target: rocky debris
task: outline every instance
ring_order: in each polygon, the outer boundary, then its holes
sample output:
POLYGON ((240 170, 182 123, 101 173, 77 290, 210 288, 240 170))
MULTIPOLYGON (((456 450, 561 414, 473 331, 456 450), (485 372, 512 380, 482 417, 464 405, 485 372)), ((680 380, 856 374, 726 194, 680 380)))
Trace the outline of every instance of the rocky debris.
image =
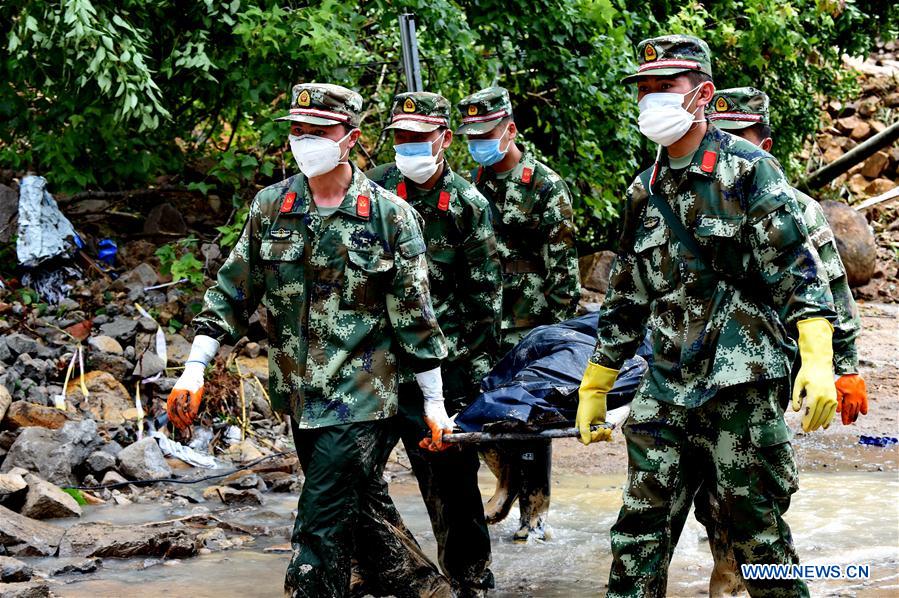
POLYGON ((583 311, 591 311, 591 306, 602 303, 608 288, 611 269, 615 256, 614 252, 608 251, 601 251, 596 253, 579 257, 579 264, 581 288, 581 299, 580 304, 583 311))
POLYGON ((11 472, 0 474, 0 502, 6 502, 7 499, 26 490, 28 485, 21 473, 11 472))
POLYGON ((238 489, 226 486, 211 486, 203 491, 203 497, 208 500, 212 500, 217 498, 223 503, 230 506, 260 505, 264 504, 264 499, 260 491, 254 488, 250 489, 238 489))
POLYGON ((167 525, 118 526, 101 522, 78 523, 66 532, 59 545, 59 557, 77 556, 109 558, 127 558, 141 556, 172 558, 190 557, 197 554, 197 543, 192 532, 183 526, 167 525))
POLYGON ((102 564, 102 559, 96 558, 72 559, 60 559, 56 566, 48 571, 49 576, 53 576, 71 574, 83 574, 92 573, 98 570, 102 564))
POLYGON ((51 556, 55 554, 65 531, 59 527, 26 517, 0 505, 0 543, 9 555, 16 556, 51 556))
POLYGON ((0 556, 0 582, 5 583, 25 582, 30 580, 34 574, 34 570, 27 564, 15 558, 4 556, 0 556))
POLYGON ((244 489, 255 488, 263 491, 266 489, 265 482, 254 472, 247 470, 244 470, 233 473, 222 480, 222 484, 237 489, 244 489))
POLYGON ((12 402, 12 398, 8 390, 4 385, 0 385, 0 424, 3 421, 8 409, 12 402))
POLYGON ((131 270, 118 278, 109 286, 110 290, 119 291, 127 291, 130 302, 144 294, 144 288, 155 285, 159 282, 159 277, 155 269, 149 263, 141 263, 131 270))
POLYGON ((73 497, 64 492, 60 488, 29 473, 25 478, 28 485, 28 490, 24 505, 21 510, 22 515, 35 519, 40 519, 74 517, 80 517, 82 513, 81 508, 73 497))
POLYGON ((163 203, 154 207, 148 215, 144 223, 144 234, 174 233, 180 235, 186 235, 188 231, 187 226, 183 217, 178 209, 168 203, 163 203))
POLYGON ((298 484, 298 479, 296 475, 282 472, 267 472, 260 475, 261 479, 267 484, 269 491, 274 492, 292 492, 298 484))
POLYGON ((119 316, 111 321, 100 326, 100 332, 104 335, 112 338, 117 341, 126 343, 134 339, 138 326, 138 322, 130 318, 119 316))
POLYGON ((165 371, 166 364, 158 355, 150 351, 145 351, 139 358, 132 375, 143 379, 148 378, 165 371))
POLYGON ((97 424, 92 420, 87 419, 77 422, 68 422, 58 430, 35 427, 24 428, 11 446, 7 455, 0 467, 0 473, 8 472, 17 466, 36 474, 41 478, 61 486, 76 486, 78 481, 74 471, 81 466, 87 456, 102 446, 103 441, 98 435, 97 424))
POLYGON ((111 353, 119 355, 123 354, 124 350, 119 342, 115 339, 109 336, 103 335, 97 335, 88 339, 87 341, 90 346, 98 351, 106 353, 111 353))
POLYGON ((49 598, 53 596, 48 583, 44 581, 29 581, 14 583, 0 584, 0 598, 49 598))
POLYGON ((85 463, 89 471, 95 475, 100 476, 115 468, 117 462, 116 455, 110 453, 104 450, 100 450, 90 454, 86 460, 85 463))
POLYGON ((78 402, 80 408, 83 412, 88 413, 97 421, 119 424, 125 421, 124 412, 133 407, 134 403, 127 390, 118 379, 108 372, 102 371, 91 371, 84 375, 83 381, 90 395, 85 399, 81 394, 80 387, 81 381, 77 378, 71 380, 66 390, 67 399, 73 403, 78 402))
POLYGON ((5 425, 12 429, 28 427, 38 427, 52 429, 59 429, 73 418, 70 414, 54 407, 48 407, 24 401, 17 401, 11 404, 6 414, 5 425))
POLYGON ((134 363, 125 357, 114 353, 105 353, 93 352, 88 359, 87 365, 92 369, 108 373, 117 380, 127 380, 134 368, 134 363))
POLYGON ((36 340, 20 333, 13 333, 6 335, 5 340, 7 346, 14 354, 19 355, 26 353, 36 353, 41 344, 36 340))
POLYGON ((213 529, 202 531, 197 537, 197 541, 210 550, 217 551, 226 550, 234 545, 227 537, 226 533, 220 528, 213 528, 213 529))
POLYGON ((863 215, 844 203, 831 201, 822 201, 821 205, 829 224, 833 230, 840 256, 846 270, 850 286, 860 286, 866 284, 872 277, 875 269, 876 253, 877 248, 874 237, 869 228, 868 223, 863 215))
POLYGON ((172 471, 156 441, 149 436, 124 448, 118 455, 120 470, 124 475, 137 480, 144 480, 160 478, 167 478, 172 475, 172 471))
POLYGON ((102 477, 101 485, 105 486, 115 484, 121 484, 126 483, 129 481, 116 471, 109 471, 102 477))

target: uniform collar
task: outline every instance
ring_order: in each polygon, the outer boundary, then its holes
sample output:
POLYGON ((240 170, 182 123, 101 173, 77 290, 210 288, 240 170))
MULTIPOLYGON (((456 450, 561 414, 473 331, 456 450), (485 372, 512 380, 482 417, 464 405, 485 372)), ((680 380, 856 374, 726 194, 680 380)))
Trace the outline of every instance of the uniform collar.
MULTIPOLYGON (((696 150, 690 163, 684 170, 684 176, 688 173, 694 173, 705 178, 715 178, 716 167, 719 158, 721 141, 723 135, 717 127, 709 123, 707 131, 696 150)), ((667 151, 663 151, 660 159, 661 165, 665 168, 663 173, 671 177, 673 172, 670 166, 670 161, 667 151)))
MULTIPOLYGON (((337 211, 354 218, 365 220, 369 220, 371 209, 371 187, 369 181, 362 172, 351 162, 349 162, 352 172, 352 176, 351 181, 343 200, 337 209, 337 211), (367 199, 361 200, 362 196, 367 199)), ((311 198, 311 191, 304 176, 304 192, 307 197, 311 198)), ((307 206, 305 211, 309 211, 312 201, 306 201, 307 206)))
POLYGON ((534 173, 536 165, 536 159, 530 150, 524 150, 519 161, 508 176, 503 179, 498 179, 494 170, 489 167, 482 167, 481 172, 481 176, 483 180, 495 180, 499 182, 508 182, 528 186, 532 183, 534 173))

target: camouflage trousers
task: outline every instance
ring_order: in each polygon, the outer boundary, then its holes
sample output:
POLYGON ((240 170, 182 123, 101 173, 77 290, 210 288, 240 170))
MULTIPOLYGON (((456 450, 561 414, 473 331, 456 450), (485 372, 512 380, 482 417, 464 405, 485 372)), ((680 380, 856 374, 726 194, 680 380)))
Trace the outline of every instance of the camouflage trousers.
MULTIPOLYGON (((298 502, 297 515, 291 539, 293 554, 287 569, 285 591, 289 596, 324 598, 350 596, 351 562, 354 555, 362 567, 380 567, 386 564, 380 557, 382 535, 381 530, 388 525, 394 530, 395 541, 408 543, 410 550, 417 549, 420 558, 416 573, 427 579, 442 579, 431 562, 423 555, 395 509, 383 478, 383 470, 391 449, 389 419, 301 430, 292 422, 293 435, 305 480, 298 502)), ((419 596, 398 583, 390 583, 388 568, 386 593, 398 596, 419 596)))
MULTIPOLYGON (((416 383, 400 385, 398 416, 391 419, 391 447, 402 440, 429 516, 438 547, 438 558, 441 568, 449 578, 457 596, 478 595, 494 586, 494 578, 489 566, 492 559, 489 533, 484 518, 484 510, 477 479, 479 464, 476 448, 456 446, 439 453, 433 453, 419 447, 418 442, 430 434, 423 418, 423 397, 416 383)), ((387 526, 375 531, 381 536, 379 558, 394 564, 390 577, 403 580, 404 586, 433 588, 434 582, 415 573, 418 558, 415 550, 410 550, 407 544, 396 541, 394 531, 387 526)), ((367 580, 377 580, 378 586, 384 577, 384 565, 360 573, 367 580)), ((451 414, 460 407, 447 398, 447 410, 451 414)), ((383 512, 380 518, 388 522, 392 517, 391 512, 383 512)))
MULTIPOLYGON (((790 441, 791 433, 783 418, 780 402, 788 388, 786 379, 728 387, 700 407, 689 409, 638 394, 623 430, 628 444, 629 464, 623 506, 611 532, 613 559, 609 583, 609 596, 665 596, 668 564, 683 526, 686 510, 701 484, 710 492, 717 506, 717 524, 731 546, 737 565, 752 563, 787 564, 799 563, 790 532, 782 517, 798 484, 798 473, 790 441)), ((801 580, 746 580, 746 587, 752 596, 808 596, 808 590, 801 580)))

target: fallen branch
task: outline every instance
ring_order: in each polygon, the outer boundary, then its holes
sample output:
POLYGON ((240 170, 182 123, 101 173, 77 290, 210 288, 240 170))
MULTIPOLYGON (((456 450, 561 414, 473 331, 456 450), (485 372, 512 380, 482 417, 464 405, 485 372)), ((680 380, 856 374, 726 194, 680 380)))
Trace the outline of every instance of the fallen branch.
POLYGON ((899 198, 899 186, 882 194, 866 200, 854 207, 855 210, 860 211, 889 200, 899 198))
POLYGON ((888 146, 899 139, 899 122, 896 122, 879 133, 844 154, 839 158, 814 172, 798 185, 801 189, 809 191, 822 187, 857 164, 863 161, 881 149, 888 146))

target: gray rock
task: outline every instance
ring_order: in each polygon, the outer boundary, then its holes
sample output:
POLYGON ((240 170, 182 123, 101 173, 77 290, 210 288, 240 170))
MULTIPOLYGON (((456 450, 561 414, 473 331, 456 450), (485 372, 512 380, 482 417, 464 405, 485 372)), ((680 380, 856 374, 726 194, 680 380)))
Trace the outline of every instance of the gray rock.
POLYGON ((166 365, 160 357, 153 352, 149 351, 145 351, 139 358, 132 375, 142 378, 147 378, 164 371, 166 365))
POLYGON ((119 355, 123 355, 123 349, 120 343, 112 337, 103 335, 97 335, 99 336, 90 337, 87 341, 89 345, 98 351, 106 353, 111 353, 119 355))
POLYGON ((82 513, 81 508, 73 497, 63 491, 58 487, 33 475, 29 474, 24 478, 28 484, 28 491, 24 505, 21 511, 22 515, 35 519, 42 519, 72 517, 80 517, 82 513))
POLYGON ((6 337, 0 337, 0 361, 5 363, 9 363, 12 359, 14 354, 12 352, 6 342, 6 337))
POLYGON ((10 448, 8 453, 0 468, 0 473, 8 472, 16 466, 37 474, 40 478, 61 486, 69 486, 76 485, 78 481, 73 471, 82 465, 87 456, 102 446, 103 442, 98 433, 96 423, 92 420, 87 419, 75 422, 68 422, 56 431, 40 427, 28 427, 23 429, 10 448))
MULTIPOLYGON (((128 298, 132 301, 144 294, 143 288, 155 285, 159 280, 158 274, 153 267, 146 263, 142 263, 120 277, 109 286, 111 290, 121 291, 124 290, 128 291, 128 298)), ((114 315, 118 311, 107 309, 108 315, 114 315)))
POLYGON ((123 476, 116 471, 108 471, 104 476, 100 484, 104 486, 108 485, 125 483, 129 482, 123 476))
POLYGON ((59 557, 77 556, 110 558, 127 558, 139 556, 154 556, 168 558, 182 558, 196 555, 198 548, 192 531, 186 528, 169 525, 149 526, 119 526, 98 522, 77 524, 69 529, 61 541, 59 548, 59 557))
POLYGON ((65 532, 62 528, 26 517, 0 506, 0 543, 11 556, 50 556, 54 555, 65 532))
POLYGON ((0 385, 0 423, 4 418, 8 408, 12 402, 12 398, 6 386, 0 385))
POLYGON ((0 582, 5 583, 11 583, 28 581, 32 578, 34 571, 29 565, 15 558, 4 556, 0 556, 0 582))
POLYGON ((117 379, 121 381, 127 380, 134 369, 134 363, 121 355, 110 353, 97 353, 95 352, 88 357, 88 363, 91 369, 104 371, 112 375, 117 379))
POLYGON ((124 354, 125 358, 131 360, 133 360, 136 354, 134 346, 130 345, 126 347, 125 346, 124 354))
POLYGON ((21 582, 4 584, 0 585, 0 598, 49 598, 53 596, 50 591, 50 587, 48 583, 44 581, 29 581, 27 582, 21 582))
POLYGON ((137 328, 137 321, 123 316, 119 316, 100 327, 100 332, 104 335, 111 337, 116 340, 126 344, 134 338, 137 328))
POLYGON ((22 491, 27 491, 28 484, 20 473, 0 473, 0 501, 5 500, 7 496, 16 494, 22 491))
POLYGON ((85 462, 86 465, 89 471, 98 475, 101 475, 107 471, 113 469, 116 464, 116 456, 105 451, 96 451, 90 454, 85 462))
POLYGON ((6 335, 6 343, 8 347, 13 353, 18 354, 35 352, 39 345, 38 341, 20 333, 13 333, 6 335))
POLYGON ((165 460, 162 452, 154 439, 149 436, 125 448, 119 453, 118 458, 120 465, 120 470, 125 476, 138 480, 144 480, 158 478, 166 478, 172 476, 172 471, 165 460))
MULTIPOLYGON (((53 576, 71 574, 75 573, 80 574, 85 574, 94 572, 98 570, 102 564, 101 558, 95 558, 74 559, 69 562, 58 562, 55 567, 49 570, 49 575, 53 576)), ((58 559, 64 561, 67 559, 58 559)))
POLYGON ((98 327, 109 322, 110 318, 105 314, 101 314, 93 317, 93 326, 98 327))

